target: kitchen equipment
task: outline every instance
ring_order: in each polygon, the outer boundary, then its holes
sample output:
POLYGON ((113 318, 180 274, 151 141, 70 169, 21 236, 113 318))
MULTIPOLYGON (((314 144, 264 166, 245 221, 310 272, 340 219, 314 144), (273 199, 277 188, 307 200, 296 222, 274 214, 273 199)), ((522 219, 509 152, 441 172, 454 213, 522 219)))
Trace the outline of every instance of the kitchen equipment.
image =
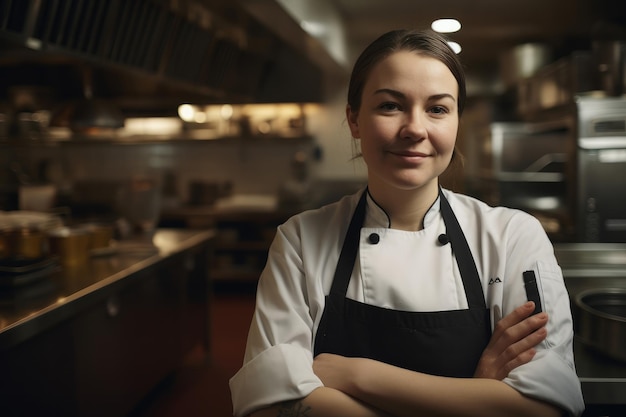
POLYGON ((535 119, 542 116, 548 110, 569 105, 577 94, 592 92, 599 89, 591 52, 578 51, 559 59, 537 70, 535 74, 530 77, 520 80, 517 84, 517 113, 524 119, 535 119))
POLYGON ((607 97, 603 98, 585 97, 578 97, 576 101, 577 115, 577 133, 576 212, 577 240, 581 242, 626 242, 626 197, 624 185, 624 178, 626 174, 626 97, 607 97))
POLYGON ((62 226, 62 221, 58 217, 51 214, 27 211, 12 211, 8 212, 0 212, 0 259, 5 260, 34 261, 40 260, 48 255, 48 247, 47 243, 46 232, 54 228, 62 226))
POLYGON ((77 228, 63 227, 48 232, 50 249, 50 253, 59 257, 59 260, 62 265, 71 267, 85 264, 88 260, 90 255, 90 234, 88 230, 84 228, 77 228))
POLYGON ((617 360, 626 361, 626 289, 614 288, 594 288, 580 293, 576 296, 574 313, 575 333, 581 341, 599 352, 617 360))
POLYGON ((574 205, 575 198, 569 182, 574 173, 573 132, 574 122, 570 119, 563 119, 556 122, 525 123, 521 122, 502 122, 492 123, 486 132, 481 157, 478 164, 482 169, 480 173, 481 187, 485 189, 485 195, 481 196, 487 203, 522 209, 540 217, 551 238, 558 241, 571 240, 574 233, 574 214, 568 209, 574 205))
POLYGON ((44 257, 47 253, 47 244, 45 234, 40 230, 33 227, 21 227, 8 231, 9 253, 9 257, 11 258, 23 260, 37 260, 44 257))
POLYGON ((113 227, 108 225, 102 224, 92 223, 84 226, 91 234, 90 249, 98 249, 107 248, 111 245, 113 237, 113 227))
POLYGON ((112 254, 115 252, 114 227, 111 225, 103 223, 88 223, 80 226, 80 228, 86 230, 89 234, 89 249, 91 255, 103 255, 112 254))
POLYGON ((541 220, 551 239, 557 242, 592 242, 615 243, 626 242, 626 195, 623 191, 626 172, 626 97, 609 97, 590 94, 575 96, 570 104, 526 122, 492 123, 485 135, 482 157, 478 165, 482 167, 481 177, 483 192, 482 198, 491 204, 497 204, 526 210, 541 220))
POLYGON ((587 326, 581 326, 578 322, 585 322, 582 317, 581 310, 576 304, 576 299, 585 292, 616 288, 626 293, 626 243, 559 243, 554 245, 555 255, 562 269, 572 308, 575 334, 573 344, 575 363, 587 409, 584 414, 590 416, 626 416, 626 361, 619 361, 588 345, 579 335, 598 327, 597 322, 587 321, 587 326), (607 411, 610 405, 611 412, 607 411))

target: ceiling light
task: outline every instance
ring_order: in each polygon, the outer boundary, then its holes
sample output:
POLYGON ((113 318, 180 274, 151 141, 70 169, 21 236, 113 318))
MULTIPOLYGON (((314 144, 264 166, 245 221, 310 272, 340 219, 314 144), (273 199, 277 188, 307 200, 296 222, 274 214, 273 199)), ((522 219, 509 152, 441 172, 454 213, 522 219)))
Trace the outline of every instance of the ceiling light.
POLYGON ((455 19, 449 18, 442 18, 444 19, 439 19, 432 22, 431 27, 434 31, 441 33, 451 33, 459 31, 461 29, 461 25, 459 21, 455 19))
POLYGON ((459 54, 462 50, 461 46, 457 42, 449 41, 447 43, 456 54, 459 54))

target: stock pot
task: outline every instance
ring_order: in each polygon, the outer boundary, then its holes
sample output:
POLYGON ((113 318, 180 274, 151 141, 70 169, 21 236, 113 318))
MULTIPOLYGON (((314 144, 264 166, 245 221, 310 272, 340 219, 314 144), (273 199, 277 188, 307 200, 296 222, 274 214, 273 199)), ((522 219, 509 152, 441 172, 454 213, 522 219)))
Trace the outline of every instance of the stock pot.
POLYGON ((597 351, 617 360, 626 361, 626 288, 593 288, 577 294, 574 300, 575 333, 581 342, 597 351))

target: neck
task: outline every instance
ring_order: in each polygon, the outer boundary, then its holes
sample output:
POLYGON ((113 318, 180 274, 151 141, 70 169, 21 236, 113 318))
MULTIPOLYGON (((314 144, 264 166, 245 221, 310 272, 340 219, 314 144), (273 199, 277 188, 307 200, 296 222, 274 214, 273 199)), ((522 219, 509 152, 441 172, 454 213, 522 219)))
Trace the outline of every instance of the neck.
POLYGON ((368 185, 369 192, 372 197, 385 211, 390 218, 391 224, 391 228, 401 230, 414 231, 423 229, 423 221, 426 213, 437 199, 439 190, 437 180, 433 182, 417 189, 409 190, 400 190, 385 186, 378 187, 372 184, 368 185))

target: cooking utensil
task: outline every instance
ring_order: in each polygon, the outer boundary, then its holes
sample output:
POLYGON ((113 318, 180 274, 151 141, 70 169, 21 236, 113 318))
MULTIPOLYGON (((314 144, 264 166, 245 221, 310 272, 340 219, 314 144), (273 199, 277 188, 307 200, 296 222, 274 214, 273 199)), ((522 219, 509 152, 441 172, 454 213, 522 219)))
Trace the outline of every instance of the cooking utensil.
POLYGON ((575 328, 575 333, 582 342, 597 351, 617 360, 626 361, 626 289, 614 288, 596 288, 581 292, 575 298, 574 320, 575 328))

